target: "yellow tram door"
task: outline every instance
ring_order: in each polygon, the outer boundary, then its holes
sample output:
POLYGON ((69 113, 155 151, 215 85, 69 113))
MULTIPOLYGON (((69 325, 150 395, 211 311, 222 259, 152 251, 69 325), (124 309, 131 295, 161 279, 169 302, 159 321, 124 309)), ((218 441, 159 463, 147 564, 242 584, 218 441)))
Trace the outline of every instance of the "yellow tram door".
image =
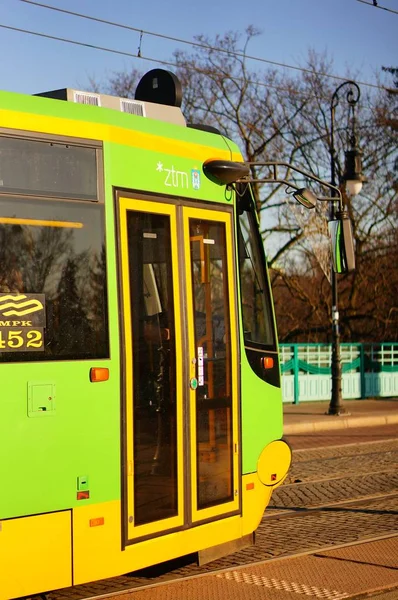
POLYGON ((188 396, 189 400, 191 485, 191 511, 192 523, 234 513, 239 509, 239 462, 238 458, 239 438, 238 434, 237 329, 234 259, 232 240, 232 213, 213 210, 184 207, 184 227, 188 336, 188 350, 190 379, 188 396))
POLYGON ((124 407, 124 527, 125 544, 174 531, 198 522, 237 512, 239 508, 237 368, 237 346, 234 265, 232 245, 232 213, 187 207, 161 201, 141 199, 123 194, 118 197, 120 242, 121 288, 123 301, 122 328, 124 407))
POLYGON ((163 202, 143 200, 132 197, 119 197, 120 241, 123 306, 123 329, 124 429, 124 538, 126 544, 181 527, 185 524, 184 505, 183 422, 183 379, 180 292, 176 220, 177 207, 163 202))

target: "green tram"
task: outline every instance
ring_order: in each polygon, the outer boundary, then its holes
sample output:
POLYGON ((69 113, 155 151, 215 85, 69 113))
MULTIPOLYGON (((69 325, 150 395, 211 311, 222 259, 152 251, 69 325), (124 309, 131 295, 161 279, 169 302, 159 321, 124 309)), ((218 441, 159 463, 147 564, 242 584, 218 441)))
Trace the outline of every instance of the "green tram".
POLYGON ((292 453, 282 438, 282 404, 277 341, 271 294, 257 219, 248 185, 241 194, 206 177, 206 161, 217 159, 238 166, 244 162, 238 148, 223 136, 202 126, 187 126, 180 109, 178 80, 166 71, 154 70, 142 78, 134 101, 67 89, 36 96, 0 92, 0 449, 0 600, 21 597, 119 575, 196 551, 203 562, 253 542, 254 534, 274 488, 285 479, 292 453))

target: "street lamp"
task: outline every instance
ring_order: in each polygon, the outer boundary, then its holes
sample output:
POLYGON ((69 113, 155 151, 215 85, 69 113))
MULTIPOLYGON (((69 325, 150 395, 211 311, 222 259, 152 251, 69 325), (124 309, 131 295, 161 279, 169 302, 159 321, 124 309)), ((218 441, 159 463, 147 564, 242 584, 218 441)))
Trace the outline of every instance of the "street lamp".
MULTIPOLYGON (((357 84, 353 81, 348 80, 339 85, 333 94, 330 106, 331 120, 330 154, 331 160, 331 183, 334 189, 336 186, 336 152, 334 143, 335 125, 335 111, 339 101, 339 94, 345 87, 347 91, 345 97, 349 107, 347 139, 351 149, 345 150, 345 170, 341 179, 345 183, 347 192, 352 197, 361 191, 364 178, 362 172, 362 154, 358 146, 356 131, 355 109, 360 97, 360 90, 357 84)), ((331 272, 332 306, 332 358, 331 362, 332 382, 331 398, 328 410, 328 415, 339 415, 348 412, 342 405, 342 374, 340 350, 340 342, 337 274, 332 266, 331 272)), ((336 201, 331 202, 330 217, 333 222, 336 217, 336 201)), ((332 188, 332 196, 337 199, 335 192, 332 188)))
POLYGON ((224 185, 228 188, 233 189, 235 184, 272 183, 286 184, 287 188, 291 188, 293 197, 304 207, 308 209, 315 208, 317 201, 323 201, 337 203, 338 209, 334 219, 329 224, 332 247, 332 263, 336 272, 341 273, 355 270, 355 259, 351 223, 348 213, 344 209, 342 194, 339 188, 303 170, 299 167, 283 161, 249 162, 236 162, 228 160, 210 158, 203 163, 203 171, 207 178, 217 185, 224 185), (290 177, 291 172, 298 173, 306 179, 313 181, 333 192, 331 196, 317 196, 308 188, 299 187, 290 177), (259 178, 251 176, 251 167, 268 167, 267 173, 259 178), (284 168, 284 173, 280 173, 279 168, 284 168))

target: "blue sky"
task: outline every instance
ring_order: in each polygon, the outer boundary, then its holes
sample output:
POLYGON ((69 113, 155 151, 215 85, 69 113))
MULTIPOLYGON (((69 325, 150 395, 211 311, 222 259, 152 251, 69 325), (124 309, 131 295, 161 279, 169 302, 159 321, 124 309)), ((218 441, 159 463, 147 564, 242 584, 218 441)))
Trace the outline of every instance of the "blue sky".
MULTIPOLYGON (((42 0, 45 4, 97 17, 152 32, 191 41, 196 34, 205 34, 211 37, 232 30, 243 31, 249 25, 256 25, 263 33, 251 42, 248 51, 251 55, 296 66, 304 62, 309 48, 326 53, 334 60, 334 73, 345 77, 349 71, 356 74, 358 80, 372 83, 381 66, 398 66, 398 15, 352 0, 260 0, 248 2, 233 0, 203 0, 194 4, 188 0, 112 0, 42 0)), ((32 93, 64 87, 87 88, 90 77, 100 82, 105 81, 113 72, 134 67, 144 72, 154 68, 159 64, 33 36, 0 28, 1 76, 0 87, 5 90, 32 93)), ((19 0, 3 0, 0 16, 0 24, 66 38, 135 54, 139 45, 139 33, 123 30, 27 4, 19 0)), ((156 59, 171 59, 173 51, 178 47, 189 50, 189 46, 144 34, 141 47, 142 55, 156 59)), ((378 0, 379 5, 398 12, 398 0, 378 0)), ((252 68, 263 68, 257 63, 252 63, 252 68)))

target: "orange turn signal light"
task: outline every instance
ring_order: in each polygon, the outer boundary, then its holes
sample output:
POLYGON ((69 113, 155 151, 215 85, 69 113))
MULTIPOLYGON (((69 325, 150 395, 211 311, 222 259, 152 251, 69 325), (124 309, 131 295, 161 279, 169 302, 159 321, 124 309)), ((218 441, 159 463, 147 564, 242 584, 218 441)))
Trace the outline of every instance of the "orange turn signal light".
POLYGON ((269 369, 273 368, 274 364, 274 359, 271 357, 262 357, 261 362, 263 368, 265 369, 269 369))
POLYGON ((92 382, 96 382, 107 381, 109 378, 109 368, 104 368, 94 367, 90 369, 90 381, 92 382))
POLYGON ((254 482, 250 482, 252 483, 247 483, 246 486, 246 490, 253 490, 255 486, 254 482))
POLYGON ((90 519, 89 523, 90 527, 95 527, 104 525, 104 517, 98 517, 96 518, 90 519))

